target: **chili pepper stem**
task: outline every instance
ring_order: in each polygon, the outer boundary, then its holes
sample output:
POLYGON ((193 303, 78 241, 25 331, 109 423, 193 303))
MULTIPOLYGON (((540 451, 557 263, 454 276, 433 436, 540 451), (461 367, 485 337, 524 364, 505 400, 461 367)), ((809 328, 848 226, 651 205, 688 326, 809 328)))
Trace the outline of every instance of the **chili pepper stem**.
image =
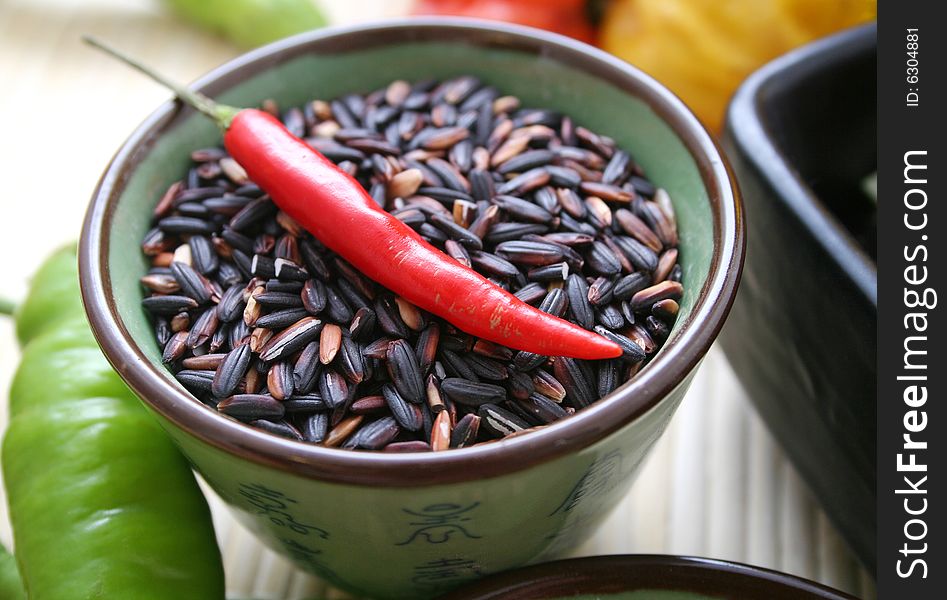
POLYGON ((16 309, 16 303, 11 300, 6 298, 0 297, 0 315, 5 315, 9 316, 13 315, 16 309))
POLYGON ((233 118, 240 109, 226 105, 220 104, 203 94, 189 89, 184 86, 169 79, 157 71, 133 58, 111 47, 94 37, 84 34, 81 39, 86 43, 114 57, 147 76, 156 82, 172 91, 178 99, 211 119, 224 131, 229 128, 233 118))

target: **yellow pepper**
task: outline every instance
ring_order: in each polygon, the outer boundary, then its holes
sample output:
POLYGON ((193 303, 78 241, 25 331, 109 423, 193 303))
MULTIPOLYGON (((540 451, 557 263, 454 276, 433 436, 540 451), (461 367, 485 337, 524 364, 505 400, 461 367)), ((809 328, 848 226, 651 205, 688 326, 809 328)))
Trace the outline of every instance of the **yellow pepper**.
POLYGON ((876 2, 872 0, 614 0, 609 6, 602 26, 601 43, 603 48, 649 73, 681 97, 711 130, 719 132, 730 96, 749 74, 770 60, 795 47, 844 28, 872 20, 876 14, 876 2))

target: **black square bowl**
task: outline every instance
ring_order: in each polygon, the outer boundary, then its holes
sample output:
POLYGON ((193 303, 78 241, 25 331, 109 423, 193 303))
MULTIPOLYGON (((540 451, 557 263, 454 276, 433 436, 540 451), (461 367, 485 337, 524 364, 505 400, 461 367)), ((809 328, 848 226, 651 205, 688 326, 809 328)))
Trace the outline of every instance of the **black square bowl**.
POLYGON ((724 142, 745 198, 748 228, 747 252, 742 286, 720 340, 736 372, 762 416, 860 559, 874 572, 876 561, 876 324, 875 203, 864 189, 864 179, 876 170, 876 28, 873 23, 826 38, 776 59, 749 77, 734 96, 728 111, 724 142))

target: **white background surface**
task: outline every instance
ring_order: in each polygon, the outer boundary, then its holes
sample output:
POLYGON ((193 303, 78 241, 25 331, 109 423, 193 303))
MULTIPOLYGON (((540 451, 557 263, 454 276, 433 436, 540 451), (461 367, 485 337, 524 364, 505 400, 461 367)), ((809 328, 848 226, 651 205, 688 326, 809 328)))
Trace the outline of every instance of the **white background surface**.
MULTIPOLYGON (((121 142, 146 115, 169 96, 161 88, 79 44, 82 32, 99 36, 186 82, 239 53, 237 48, 173 20, 156 0, 0 0, 0 232, 2 296, 22 297, 30 273, 52 249, 77 236, 85 208, 98 177, 121 142)), ((674 420, 648 460, 634 488, 592 541, 576 551, 577 555, 628 553, 677 553, 733 560, 774 568, 814 579, 868 599, 874 597, 874 588, 757 417, 719 350, 712 350, 674 420)), ((324 593, 329 598, 343 598, 265 549, 231 519, 217 498, 210 498, 225 559, 229 593, 264 599, 305 598, 324 593)), ((327 12, 337 24, 403 13, 406 0, 323 0, 327 12)), ((0 390, 7 391, 18 356, 11 323, 3 318, 0 322, 0 390)), ((0 541, 9 546, 12 539, 0 486, 0 541)), ((0 427, 6 423, 6 401, 0 403, 0 427)))

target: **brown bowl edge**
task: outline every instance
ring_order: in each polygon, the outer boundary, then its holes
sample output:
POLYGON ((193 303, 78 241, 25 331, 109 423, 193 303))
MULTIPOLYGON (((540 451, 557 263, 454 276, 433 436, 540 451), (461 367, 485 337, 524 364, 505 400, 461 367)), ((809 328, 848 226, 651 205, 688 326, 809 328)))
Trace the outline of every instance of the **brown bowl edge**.
POLYGON ((809 580, 785 573, 735 562, 696 557, 668 555, 613 555, 569 559, 530 566, 492 576, 443 596, 439 600, 542 600, 565 598, 577 594, 610 594, 643 590, 681 591, 711 595, 716 598, 736 600, 763 598, 770 600, 858 600, 853 596, 809 580))

